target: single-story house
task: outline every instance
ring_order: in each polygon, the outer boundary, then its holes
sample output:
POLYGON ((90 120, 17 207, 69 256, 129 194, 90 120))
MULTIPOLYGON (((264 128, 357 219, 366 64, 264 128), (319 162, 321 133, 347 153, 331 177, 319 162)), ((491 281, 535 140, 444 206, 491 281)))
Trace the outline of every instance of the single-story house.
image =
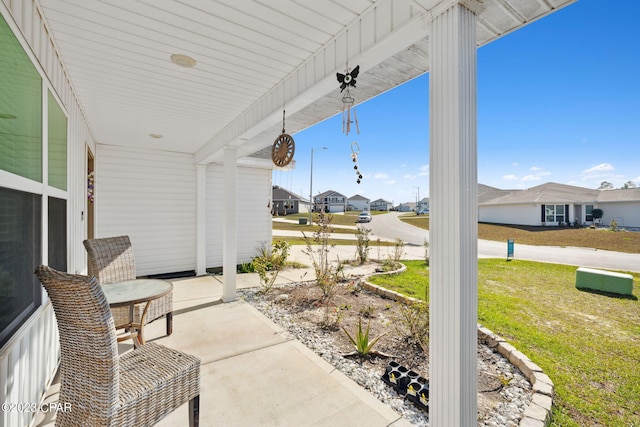
MULTIPOLYGON (((440 234, 461 233, 456 241, 434 239, 432 245, 431 380, 430 413, 433 427, 476 423, 477 323, 475 308, 477 288, 474 222, 477 180, 472 172, 457 180, 460 169, 475 170, 477 49, 563 8, 574 0, 539 1, 533 8, 521 0, 383 0, 309 3, 238 1, 228 8, 217 2, 124 2, 113 0, 85 0, 76 3, 56 0, 0 0, 0 295, 0 394, 6 402, 39 402, 56 371, 60 350, 52 304, 32 272, 41 263, 72 273, 87 274, 87 255, 82 243, 87 238, 129 235, 134 249, 138 276, 186 271, 201 275, 210 267, 223 266, 223 302, 236 300, 236 264, 253 258, 257 242, 271 241, 272 170, 294 156, 293 144, 281 134, 293 135, 342 111, 341 96, 336 76, 359 64, 356 99, 361 103, 429 71, 431 88, 421 101, 430 102, 430 145, 435 148, 429 161, 440 234), (435 292, 446 286, 453 292, 435 292), (460 243, 465 251, 451 249, 460 243)), ((3 412, 3 425, 24 426, 33 422, 34 412, 3 412)), ((346 198, 336 192, 314 199, 329 209, 345 210, 346 198)))
POLYGON ((351 206, 351 210, 360 211, 370 211, 370 199, 357 194, 347 199, 347 206, 351 206))
POLYGON ((308 213, 310 205, 309 200, 306 199, 294 193, 279 186, 275 185, 272 188, 272 194, 271 209, 272 215, 285 216, 289 214, 308 213))
POLYGON ((373 211, 388 211, 392 209, 393 209, 393 204, 392 202, 385 199, 380 198, 370 203, 370 209, 373 211))
POLYGON ((614 219, 620 227, 640 228, 640 188, 605 190, 598 190, 550 182, 524 190, 504 190, 484 185, 478 185, 478 217, 480 222, 538 226, 577 225, 588 225, 594 223, 592 211, 597 208, 604 212, 600 223, 607 225, 614 219))
POLYGON ((323 211, 328 213, 341 212, 347 212, 347 200, 346 196, 342 194, 332 190, 328 190, 313 197, 313 208, 314 212, 318 212, 323 211))

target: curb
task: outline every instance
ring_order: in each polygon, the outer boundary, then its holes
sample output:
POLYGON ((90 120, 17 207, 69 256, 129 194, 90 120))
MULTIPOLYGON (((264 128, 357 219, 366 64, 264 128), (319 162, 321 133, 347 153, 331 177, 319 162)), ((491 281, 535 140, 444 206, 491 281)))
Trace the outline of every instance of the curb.
MULTIPOLYGON (((520 351, 490 330, 478 324, 478 338, 488 346, 502 355, 513 365, 519 369, 532 385, 532 400, 525 409, 518 427, 546 427, 550 426, 554 391, 554 385, 549 376, 545 374, 541 368, 520 351)), ((389 273, 385 272, 371 274, 362 278, 361 285, 365 290, 393 300, 409 304, 421 301, 415 298, 409 297, 397 292, 386 289, 368 282, 367 278, 375 275, 390 274, 398 274, 407 269, 404 265, 399 269, 389 273)))

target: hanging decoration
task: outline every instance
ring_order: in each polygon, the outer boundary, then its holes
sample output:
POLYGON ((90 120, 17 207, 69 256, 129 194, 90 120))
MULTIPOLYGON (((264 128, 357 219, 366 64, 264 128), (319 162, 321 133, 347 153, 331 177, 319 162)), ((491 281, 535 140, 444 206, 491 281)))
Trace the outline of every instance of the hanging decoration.
POLYGON ((359 65, 349 72, 347 64, 347 70, 346 74, 336 73, 337 79, 340 84, 340 89, 343 94, 342 100, 343 104, 342 122, 343 131, 347 136, 351 129, 351 122, 355 123, 357 133, 359 134, 359 128, 356 111, 354 106, 355 100, 350 93, 350 87, 356 88, 356 77, 358 77, 359 71, 359 65), (352 116, 352 110, 353 112, 353 119, 352 116))
POLYGON ((283 110, 283 124, 282 133, 274 142, 272 149, 272 160, 275 165, 279 167, 286 167, 293 159, 295 148, 295 143, 293 138, 285 132, 285 110, 283 110))
POLYGON ((87 196, 89 203, 93 204, 95 200, 94 190, 95 188, 95 176, 94 171, 90 170, 88 171, 87 186, 87 196))
POLYGON ((358 143, 354 141, 351 145, 352 155, 351 153, 352 160, 355 164, 354 167, 353 167, 357 176, 357 181, 356 179, 357 184, 360 184, 362 179, 363 179, 363 176, 360 171, 358 165, 358 161, 359 147, 358 143))

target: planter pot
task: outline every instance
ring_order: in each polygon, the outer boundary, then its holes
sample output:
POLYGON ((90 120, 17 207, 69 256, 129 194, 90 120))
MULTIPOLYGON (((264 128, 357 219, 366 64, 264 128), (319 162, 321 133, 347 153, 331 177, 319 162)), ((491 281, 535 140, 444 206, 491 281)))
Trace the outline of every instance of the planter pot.
POLYGON ((416 382, 420 375, 416 371, 409 370, 403 375, 398 378, 397 385, 397 390, 402 396, 407 394, 408 387, 411 382, 416 382))
POLYGON ((406 397, 414 403, 418 402, 419 398, 419 393, 423 388, 423 387, 427 382, 426 378, 422 377, 421 375, 416 378, 412 378, 407 387, 407 395, 406 397))
POLYGON ((411 381, 408 386, 406 398, 414 404, 419 409, 428 411, 429 391, 429 384, 427 379, 421 376, 416 379, 411 381))
POLYGON ((404 381, 403 379, 406 375, 409 370, 405 366, 400 365, 396 362, 393 361, 388 364, 382 377, 383 381, 390 385, 398 391, 398 386, 400 382, 404 381))
POLYGON ((427 411, 428 411, 429 393, 429 385, 427 381, 422 387, 418 393, 418 400, 416 404, 418 407, 427 411))

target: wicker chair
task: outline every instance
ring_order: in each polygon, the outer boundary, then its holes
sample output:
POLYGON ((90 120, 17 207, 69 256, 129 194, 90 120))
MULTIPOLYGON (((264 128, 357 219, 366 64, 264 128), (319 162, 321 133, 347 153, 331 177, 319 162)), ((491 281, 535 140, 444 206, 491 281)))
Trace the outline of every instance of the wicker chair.
POLYGON ((189 402, 190 427, 197 426, 199 422, 200 359, 154 343, 150 343, 118 356, 114 325, 107 301, 101 287, 94 277, 66 274, 46 266, 39 266, 35 272, 48 293, 56 316, 60 338, 60 383, 59 404, 69 404, 70 410, 57 412, 55 426, 152 426, 183 403, 189 402))
MULTIPOLYGON (((100 284, 136 279, 135 261, 130 240, 128 236, 113 237, 85 240, 83 243, 88 253, 89 275, 95 276, 100 284)), ((166 317, 166 334, 171 336, 172 330, 173 306, 173 296, 171 292, 170 294, 150 302, 145 323, 149 323, 162 316, 166 317)), ((118 329, 126 326, 129 322, 129 310, 126 306, 112 309, 114 323, 118 329)), ((137 304, 133 315, 135 319, 141 318, 145 304, 137 304)))

